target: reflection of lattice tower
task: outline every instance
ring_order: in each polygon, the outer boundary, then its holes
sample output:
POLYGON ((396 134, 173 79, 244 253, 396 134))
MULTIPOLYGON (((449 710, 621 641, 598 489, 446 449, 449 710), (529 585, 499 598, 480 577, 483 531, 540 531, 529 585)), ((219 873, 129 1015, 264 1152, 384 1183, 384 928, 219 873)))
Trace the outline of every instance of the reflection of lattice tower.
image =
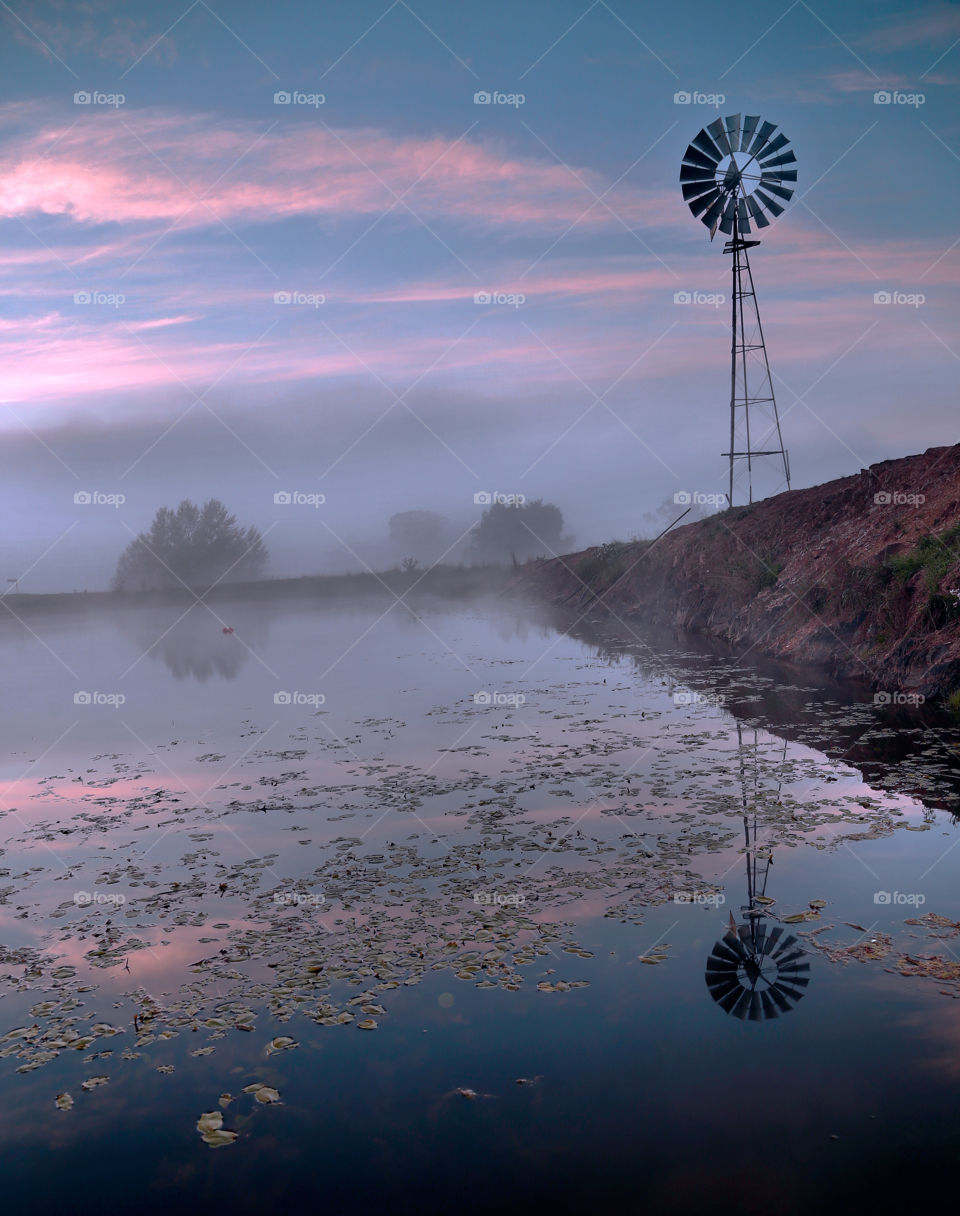
POLYGON ((753 222, 759 229, 769 226, 768 212, 777 217, 784 208, 771 195, 790 200, 797 177, 796 158, 785 135, 776 133, 776 125, 739 114, 715 121, 702 130, 686 150, 681 168, 682 192, 694 215, 702 219, 714 239, 717 229, 731 237, 723 251, 733 255, 731 303, 732 319, 730 416, 729 469, 728 503, 733 506, 734 481, 745 465, 748 502, 753 502, 753 466, 764 457, 775 457, 787 490, 790 486, 789 458, 784 446, 753 280, 747 251, 760 241, 747 239, 753 222))
MULTIPOLYGON (((767 882, 772 864, 772 851, 758 846, 756 806, 760 798, 758 735, 755 730, 752 747, 744 742, 739 722, 737 726, 740 786, 742 792, 745 847, 747 904, 740 909, 745 920, 737 926, 731 913, 728 931, 714 946, 706 964, 705 980, 712 998, 728 1013, 742 1020, 758 1021, 774 1019, 790 1011, 805 994, 809 981, 806 953, 795 937, 778 925, 771 927, 767 919, 767 905, 773 902, 766 894, 767 882)), ((782 766, 786 759, 785 740, 778 796, 782 782, 782 766)))

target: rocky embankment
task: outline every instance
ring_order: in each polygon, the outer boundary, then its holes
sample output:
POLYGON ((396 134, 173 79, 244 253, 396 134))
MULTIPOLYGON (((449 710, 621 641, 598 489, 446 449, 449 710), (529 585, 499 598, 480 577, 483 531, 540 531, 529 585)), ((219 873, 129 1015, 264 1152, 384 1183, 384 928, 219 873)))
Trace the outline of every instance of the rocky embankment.
POLYGON ((640 618, 722 638, 742 652, 757 650, 789 662, 824 666, 834 676, 860 679, 897 700, 897 694, 954 697, 953 708, 960 708, 960 447, 956 445, 874 465, 855 475, 730 510, 672 531, 656 542, 611 543, 526 567, 524 585, 538 597, 582 613, 603 605, 621 619, 640 618))

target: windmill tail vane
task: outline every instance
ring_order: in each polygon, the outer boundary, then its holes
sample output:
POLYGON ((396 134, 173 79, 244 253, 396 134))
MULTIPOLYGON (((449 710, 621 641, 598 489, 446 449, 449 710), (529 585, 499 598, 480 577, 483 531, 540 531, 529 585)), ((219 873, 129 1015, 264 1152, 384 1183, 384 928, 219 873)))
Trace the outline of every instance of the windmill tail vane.
POLYGON ((748 253, 760 241, 744 239, 754 231, 770 227, 770 216, 777 218, 793 195, 797 179, 796 156, 787 137, 772 123, 755 116, 737 114, 716 120, 701 130, 685 150, 680 171, 681 191, 693 215, 709 229, 712 242, 718 230, 729 238, 723 252, 732 254, 732 318, 730 421, 729 472, 728 506, 732 506, 737 471, 745 464, 749 503, 753 501, 754 465, 762 457, 777 457, 786 489, 790 488, 789 457, 784 445, 748 253))

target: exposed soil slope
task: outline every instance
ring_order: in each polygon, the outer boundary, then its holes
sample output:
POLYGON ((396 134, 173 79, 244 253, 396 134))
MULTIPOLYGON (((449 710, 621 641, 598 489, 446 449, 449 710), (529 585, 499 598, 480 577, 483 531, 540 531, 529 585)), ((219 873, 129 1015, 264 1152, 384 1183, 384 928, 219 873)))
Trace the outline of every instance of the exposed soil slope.
POLYGON ((960 688, 960 595, 950 591, 960 587, 960 444, 874 465, 859 474, 734 509, 672 531, 651 547, 648 542, 612 543, 526 567, 526 582, 539 596, 583 610, 601 603, 624 619, 637 616, 721 637, 741 649, 758 648, 788 662, 822 664, 835 675, 866 680, 877 690, 945 696, 960 688))

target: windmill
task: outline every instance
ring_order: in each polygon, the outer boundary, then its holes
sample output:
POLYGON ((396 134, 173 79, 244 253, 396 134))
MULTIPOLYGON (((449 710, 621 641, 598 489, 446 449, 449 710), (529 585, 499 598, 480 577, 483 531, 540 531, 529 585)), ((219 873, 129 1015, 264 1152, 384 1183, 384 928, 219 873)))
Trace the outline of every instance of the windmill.
POLYGON ((771 122, 738 114, 714 121, 702 130, 684 152, 680 175, 683 196, 694 216, 700 218, 714 237, 718 229, 729 238, 723 251, 733 255, 730 432, 729 465, 728 506, 732 506, 736 462, 746 462, 749 503, 753 501, 753 466, 758 457, 779 457, 787 490, 790 486, 789 458, 783 442, 748 254, 760 241, 746 239, 753 223, 759 230, 770 225, 767 213, 777 217, 792 196, 797 179, 796 158, 785 135, 771 122))
MULTIPOLYGON (((728 1013, 742 1020, 758 1021, 776 1018, 789 1011, 802 998, 809 983, 809 963, 805 961, 805 952, 792 934, 785 935, 781 925, 769 927, 767 906, 775 902, 765 894, 772 860, 772 850, 757 847, 757 813, 750 814, 750 802, 755 805, 760 794, 757 767, 758 743, 756 730, 753 743, 752 794, 747 791, 751 784, 741 726, 737 723, 746 857, 747 905, 740 908, 745 920, 738 927, 731 912, 729 929, 722 939, 715 944, 706 964, 705 980, 712 998, 728 1013)), ((784 762, 787 744, 784 740, 784 762)))

